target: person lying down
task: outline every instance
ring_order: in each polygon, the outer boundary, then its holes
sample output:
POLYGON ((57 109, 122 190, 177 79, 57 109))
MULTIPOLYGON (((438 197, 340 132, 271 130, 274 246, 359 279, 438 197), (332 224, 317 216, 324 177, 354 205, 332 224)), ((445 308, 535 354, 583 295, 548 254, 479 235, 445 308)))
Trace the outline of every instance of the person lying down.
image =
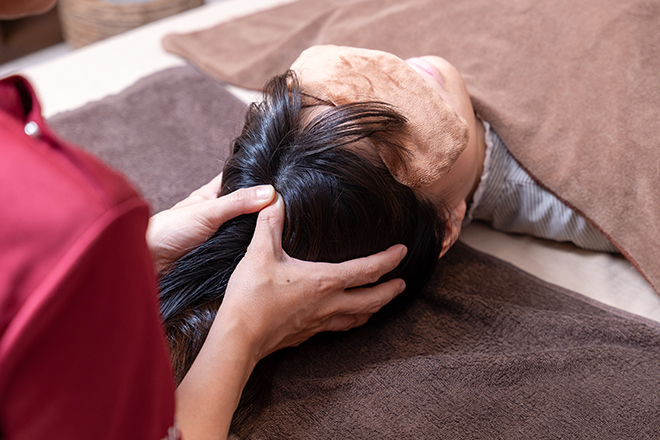
MULTIPOLYGON (((428 56, 404 60, 385 52, 336 46, 318 46, 305 50, 287 73, 275 77, 265 86, 263 102, 250 105, 242 131, 223 170, 222 196, 243 187, 271 184, 284 200, 286 216, 282 247, 293 258, 315 261, 337 262, 373 254, 401 242, 409 248, 405 260, 385 278, 402 277, 407 285, 406 296, 416 293, 429 278, 437 260, 455 243, 462 227, 473 219, 485 220, 500 230, 528 234, 560 241, 570 241, 586 249, 616 252, 612 244, 583 218, 538 185, 517 164, 490 125, 476 117, 464 82, 457 70, 443 58, 428 56)), ((181 381, 199 352, 223 298, 229 277, 246 251, 254 231, 257 214, 238 217, 222 226, 211 238, 173 264, 161 276, 161 308, 177 383, 181 381)), ((240 424, 249 418, 259 383, 250 379, 234 421, 240 424)))

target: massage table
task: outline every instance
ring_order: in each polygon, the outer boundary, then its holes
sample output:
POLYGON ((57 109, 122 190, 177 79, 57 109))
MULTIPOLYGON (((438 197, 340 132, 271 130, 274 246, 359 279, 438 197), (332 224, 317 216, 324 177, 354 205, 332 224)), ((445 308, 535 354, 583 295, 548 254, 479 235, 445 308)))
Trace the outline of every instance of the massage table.
MULTIPOLYGON (((292 2, 288 0, 225 0, 212 3, 156 22, 71 52, 19 72, 29 78, 41 99, 44 115, 56 121, 68 112, 76 111, 118 94, 143 79, 167 70, 188 65, 185 60, 163 50, 162 37, 174 33, 185 33, 205 29, 220 23, 292 2)), ((623 256, 582 250, 569 243, 558 243, 530 237, 498 232, 479 222, 475 222, 462 230, 459 241, 472 248, 518 268, 541 282, 567 289, 568 295, 590 304, 600 304, 616 316, 633 319, 653 327, 660 318, 660 297, 646 280, 623 256)), ((247 103, 259 98, 259 93, 222 83, 223 88, 243 102, 247 103)), ((240 126, 240 118, 236 117, 234 123, 240 126)), ((162 204, 153 210, 163 209, 162 204)), ((184 188, 189 192, 196 188, 184 188)))

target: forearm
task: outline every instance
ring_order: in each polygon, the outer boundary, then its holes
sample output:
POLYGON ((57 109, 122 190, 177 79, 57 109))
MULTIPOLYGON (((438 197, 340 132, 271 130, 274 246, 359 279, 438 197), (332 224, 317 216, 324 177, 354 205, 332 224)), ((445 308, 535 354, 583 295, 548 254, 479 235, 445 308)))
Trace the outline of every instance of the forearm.
POLYGON ((233 414, 237 407, 243 389, 257 361, 239 325, 221 317, 222 307, 203 347, 186 376, 176 391, 176 418, 182 433, 182 437, 187 440, 208 439, 223 439, 227 437, 233 414))

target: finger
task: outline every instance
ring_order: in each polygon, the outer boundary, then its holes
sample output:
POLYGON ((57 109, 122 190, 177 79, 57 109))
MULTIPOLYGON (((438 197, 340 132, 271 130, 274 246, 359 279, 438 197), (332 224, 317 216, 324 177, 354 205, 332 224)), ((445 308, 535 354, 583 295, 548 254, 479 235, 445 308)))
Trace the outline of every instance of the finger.
POLYGON ((333 298, 333 303, 329 306, 339 315, 371 314, 376 312, 405 290, 405 281, 401 279, 394 279, 379 284, 373 287, 353 289, 333 298))
POLYGON ((280 255, 282 252, 282 232, 284 224, 285 214, 284 202, 281 195, 277 194, 275 202, 260 211, 253 237, 248 250, 264 252, 273 255, 280 255))
POLYGON ((248 188, 240 189, 222 197, 198 203, 184 208, 189 210, 188 215, 210 229, 215 230, 227 221, 240 215, 252 213, 259 211, 271 203, 276 194, 274 188, 270 185, 264 185, 248 188))
POLYGON ((366 257, 356 259, 333 265, 329 265, 326 269, 332 273, 337 277, 345 281, 345 288, 355 287, 376 282, 382 276, 396 268, 406 255, 408 249, 403 245, 399 244, 393 246, 382 252, 366 257))

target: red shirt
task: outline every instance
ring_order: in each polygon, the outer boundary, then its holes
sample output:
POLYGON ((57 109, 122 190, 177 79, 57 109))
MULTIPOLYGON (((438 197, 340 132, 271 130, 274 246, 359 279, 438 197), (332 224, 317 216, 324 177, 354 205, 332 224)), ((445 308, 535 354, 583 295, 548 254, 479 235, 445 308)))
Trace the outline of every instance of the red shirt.
POLYGON ((149 214, 147 206, 126 181, 94 158, 57 138, 44 121, 33 90, 24 78, 16 76, 0 80, 0 437, 4 439, 163 439, 173 424, 174 408, 174 386, 165 342, 157 311, 157 288, 153 264, 144 239, 149 214))

